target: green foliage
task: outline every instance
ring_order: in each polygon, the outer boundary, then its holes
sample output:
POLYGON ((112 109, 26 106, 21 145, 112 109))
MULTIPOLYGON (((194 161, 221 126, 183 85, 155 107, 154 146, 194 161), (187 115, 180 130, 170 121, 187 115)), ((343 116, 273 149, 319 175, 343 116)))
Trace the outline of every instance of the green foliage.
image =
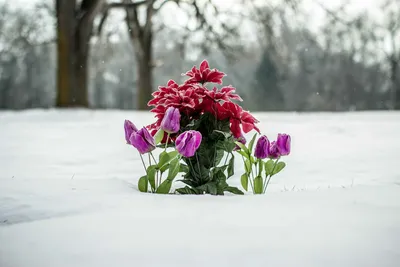
POLYGON ((147 176, 143 176, 139 179, 138 184, 138 188, 140 192, 148 192, 148 181, 147 176))
POLYGON ((261 176, 257 176, 254 180, 254 193, 257 194, 262 194, 263 192, 263 180, 261 176))
POLYGON ((163 194, 168 194, 171 188, 172 184, 172 180, 167 179, 163 181, 159 186, 156 191, 156 193, 163 194))
POLYGON ((175 159, 171 161, 169 169, 169 171, 167 179, 169 181, 173 181, 179 172, 180 170, 180 164, 179 162, 180 160, 177 156, 175 159))
POLYGON ((265 175, 267 176, 271 174, 272 174, 273 169, 275 165, 274 161, 271 159, 266 162, 265 163, 265 175))
POLYGON ((234 174, 234 166, 235 158, 233 154, 231 154, 231 158, 230 158, 227 171, 228 173, 228 178, 232 177, 234 174))
MULTIPOLYGON (((234 157, 232 153, 235 146, 234 140, 230 130, 229 120, 219 121, 211 114, 207 113, 202 115, 199 119, 189 122, 182 131, 189 130, 194 130, 199 131, 202 135, 202 142, 194 157, 188 158, 183 158, 186 167, 184 167, 184 177, 181 181, 187 185, 183 188, 175 190, 181 194, 201 194, 224 195, 224 192, 230 192, 236 194, 242 194, 241 190, 230 187, 225 180, 234 175, 234 157), (220 166, 221 161, 224 157, 225 153, 232 154, 228 164, 220 166)), ((183 170, 182 165, 180 170, 183 170)))
POLYGON ((156 174, 156 165, 152 165, 147 168, 147 178, 151 186, 152 191, 153 193, 156 189, 156 184, 155 180, 156 174))
POLYGON ((154 137, 155 139, 155 144, 159 144, 162 140, 164 136, 164 132, 161 128, 160 131, 159 129, 154 137))
POLYGON ((248 182, 249 178, 247 174, 243 174, 241 177, 241 184, 245 191, 248 191, 248 182))
POLYGON ((274 175, 278 173, 285 168, 286 164, 283 162, 278 162, 276 165, 276 166, 271 175, 274 175))

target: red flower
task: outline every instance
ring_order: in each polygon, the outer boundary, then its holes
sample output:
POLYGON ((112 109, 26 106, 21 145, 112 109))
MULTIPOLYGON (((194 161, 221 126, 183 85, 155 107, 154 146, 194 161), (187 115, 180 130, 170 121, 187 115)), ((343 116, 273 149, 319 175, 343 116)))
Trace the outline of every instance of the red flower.
POLYGON ((236 100, 243 101, 241 97, 238 95, 233 93, 236 91, 236 88, 235 88, 231 86, 224 86, 226 87, 222 87, 219 91, 215 86, 210 92, 210 90, 206 90, 205 93, 205 95, 217 102, 222 101, 230 102, 232 100, 236 100))
POLYGON ((222 79, 226 74, 215 69, 211 70, 207 61, 203 60, 200 66, 200 69, 197 69, 195 65, 191 70, 185 73, 184 75, 191 77, 184 83, 188 84, 199 83, 203 84, 208 82, 213 83, 222 84, 222 79))
POLYGON ((259 121, 253 117, 249 112, 245 111, 238 105, 232 102, 225 102, 221 105, 217 105, 217 117, 219 120, 230 119, 230 127, 231 131, 235 138, 240 138, 242 134, 242 127, 244 133, 247 133, 254 129, 258 132, 260 132, 258 128, 255 124, 259 121))

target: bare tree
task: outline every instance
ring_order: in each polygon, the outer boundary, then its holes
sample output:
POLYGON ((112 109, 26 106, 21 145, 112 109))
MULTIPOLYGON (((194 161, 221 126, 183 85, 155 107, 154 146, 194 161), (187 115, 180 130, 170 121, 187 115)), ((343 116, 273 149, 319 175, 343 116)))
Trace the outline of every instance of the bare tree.
POLYGON ((391 93, 391 97, 392 103, 391 105, 393 109, 400 109, 400 88, 399 75, 400 67, 399 69, 400 59, 400 46, 399 42, 400 38, 400 2, 397 0, 387 0, 382 7, 386 19, 383 27, 387 33, 387 40, 390 47, 386 54, 390 69, 391 93))
POLYGON ((90 39, 92 32, 94 18, 98 14, 105 0, 82 0, 80 4, 75 0, 56 0, 57 32, 57 46, 58 58, 57 81, 57 95, 56 106, 63 107, 77 106, 88 107, 88 63, 90 43, 90 39))
POLYGON ((198 31, 202 31, 204 38, 200 48, 205 51, 211 46, 215 46, 225 51, 227 55, 233 55, 232 50, 238 46, 233 42, 229 42, 234 37, 238 37, 238 27, 239 19, 236 23, 228 23, 218 17, 227 13, 221 12, 212 0, 201 1, 197 0, 140 0, 136 1, 132 0, 123 0, 119 3, 110 3, 104 10, 104 16, 100 23, 99 32, 108 14, 110 9, 120 7, 126 9, 126 23, 130 39, 134 49, 137 68, 137 85, 138 89, 137 98, 137 105, 138 109, 143 110, 148 109, 147 102, 151 99, 151 95, 153 90, 153 69, 158 63, 154 60, 153 41, 158 30, 164 28, 160 24, 155 25, 155 18, 166 5, 168 3, 175 3, 179 9, 188 13, 188 17, 191 17, 195 19, 194 27, 185 26, 182 30, 182 38, 187 38, 188 34, 198 31), (213 20, 209 19, 213 16, 213 20))

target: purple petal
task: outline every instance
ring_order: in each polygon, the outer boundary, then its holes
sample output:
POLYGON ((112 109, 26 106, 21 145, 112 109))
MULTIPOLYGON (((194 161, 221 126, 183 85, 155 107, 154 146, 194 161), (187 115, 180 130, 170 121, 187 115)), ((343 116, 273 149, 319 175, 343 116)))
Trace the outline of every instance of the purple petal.
POLYGON ((130 121, 129 120, 125 120, 124 123, 125 138, 127 143, 130 144, 130 140, 129 142, 130 137, 133 132, 137 132, 138 130, 134 124, 130 121))
POLYGON ((290 153, 290 147, 291 139, 290 135, 284 134, 278 134, 277 141, 277 148, 278 150, 281 155, 289 155, 290 153))
POLYGON ((140 133, 146 141, 146 142, 152 146, 155 146, 155 142, 154 138, 148 131, 144 126, 141 130, 139 130, 140 133))
POLYGON ((264 135, 259 138, 257 142, 254 154, 255 157, 259 159, 264 159, 268 157, 269 155, 270 142, 266 136, 264 135))
POLYGON ((138 153, 144 154, 148 152, 149 152, 149 146, 147 142, 145 140, 139 133, 135 132, 133 132, 130 138, 130 143, 140 152, 138 153))
POLYGON ((188 132, 183 132, 185 133, 180 134, 177 138, 175 142, 176 148, 178 151, 178 152, 183 150, 186 145, 186 142, 189 137, 188 134, 188 132))
POLYGON ((194 145, 195 150, 197 150, 198 149, 200 145, 202 140, 202 136, 200 132, 196 131, 192 131, 192 138, 194 145))
POLYGON ((175 133, 179 131, 180 127, 180 117, 181 117, 179 109, 173 107, 169 107, 167 110, 161 123, 161 127, 165 132, 170 133, 175 133))

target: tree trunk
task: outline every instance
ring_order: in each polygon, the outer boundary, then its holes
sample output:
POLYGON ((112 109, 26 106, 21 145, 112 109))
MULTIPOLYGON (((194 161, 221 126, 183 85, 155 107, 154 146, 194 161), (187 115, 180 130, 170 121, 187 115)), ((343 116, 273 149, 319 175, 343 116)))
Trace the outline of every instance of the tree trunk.
POLYGON ((76 8, 76 0, 56 0, 57 24, 57 55, 58 59, 57 64, 57 94, 56 107, 88 107, 88 60, 89 56, 90 40, 94 17, 97 13, 102 3, 100 0, 86 1, 82 1, 80 9, 76 8))
POLYGON ((74 50, 75 38, 75 1, 61 0, 56 0, 57 24, 57 94, 56 107, 69 107, 75 105, 74 98, 74 90, 76 87, 76 81, 74 64, 75 62, 74 50))
POLYGON ((152 98, 153 84, 153 76, 152 53, 152 43, 151 36, 146 36, 148 37, 141 40, 136 40, 132 39, 132 42, 135 49, 135 53, 137 74, 137 93, 136 98, 137 102, 137 109, 142 110, 148 110, 149 108, 147 104, 152 98))
POLYGON ((151 64, 148 60, 144 60, 140 59, 142 60, 138 60, 137 73, 138 80, 137 85, 137 108, 140 110, 148 110, 149 108, 147 105, 148 101, 150 101, 152 92, 153 85, 152 74, 152 68, 151 64))
POLYGON ((397 77, 398 67, 399 62, 395 59, 392 59, 391 64, 391 96, 393 103, 393 108, 396 110, 400 110, 400 87, 398 83, 397 77))

